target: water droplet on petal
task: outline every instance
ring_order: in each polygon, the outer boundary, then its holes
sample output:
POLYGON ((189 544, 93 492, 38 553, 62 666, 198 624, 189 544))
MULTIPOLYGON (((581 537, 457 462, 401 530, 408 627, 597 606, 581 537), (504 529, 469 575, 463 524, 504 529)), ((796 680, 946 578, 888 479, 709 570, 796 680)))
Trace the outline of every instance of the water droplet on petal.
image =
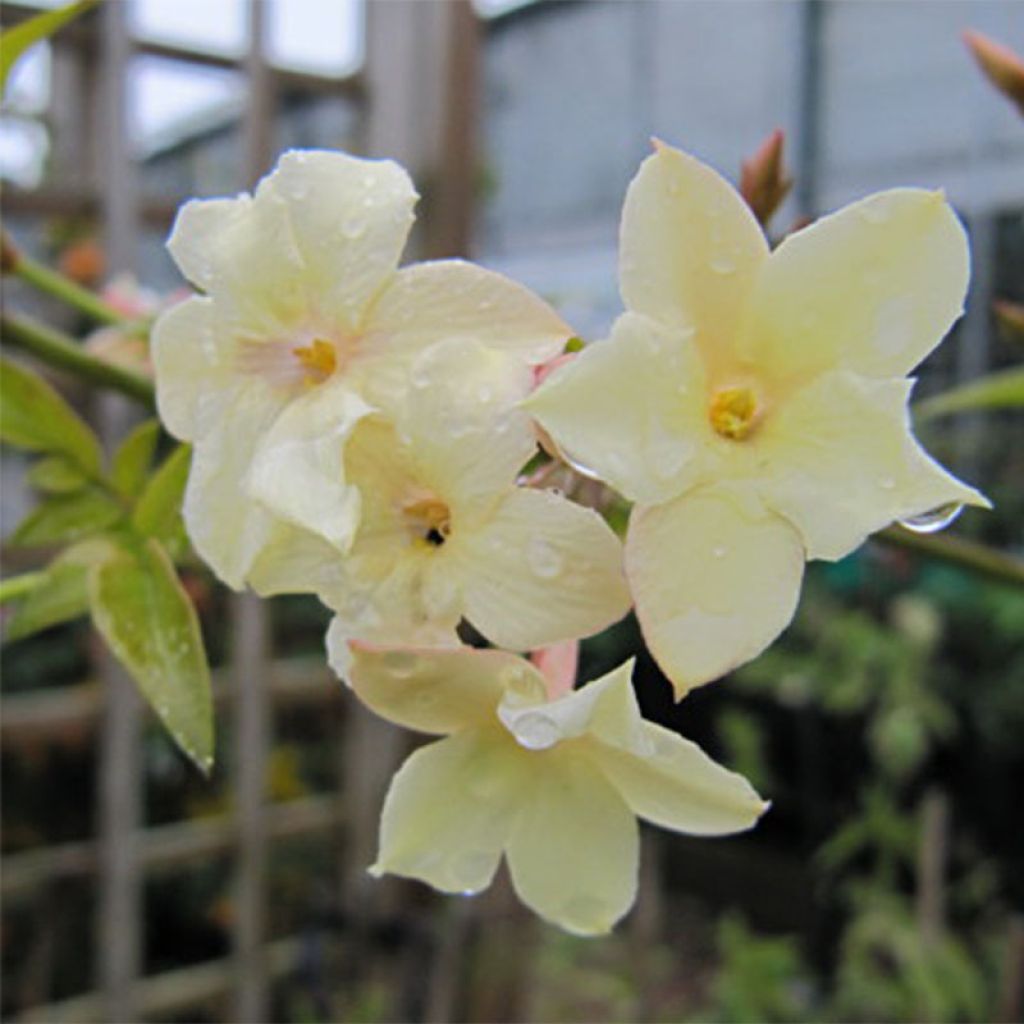
POLYGON ((896 485, 895 478, 885 476, 878 479, 878 486, 884 490, 893 490, 896 485))
POLYGON ((909 517, 899 520, 900 525, 913 532, 924 534, 934 533, 943 530, 955 521, 963 511, 964 505, 955 501, 937 507, 919 515, 909 517))
POLYGON ((556 721, 541 712, 527 712, 516 719, 512 727, 515 738, 520 745, 529 750, 543 750, 555 745, 561 737, 561 731, 556 721))
POLYGON ((718 255, 713 258, 710 263, 710 269, 717 274, 726 275, 734 273, 736 269, 735 262, 730 258, 724 255, 718 255))
POLYGON ((560 574, 564 565, 564 559, 561 553, 548 541, 541 537, 533 537, 527 545, 527 560, 530 568, 537 576, 548 579, 554 578, 560 574))
POLYGON ((881 203, 875 202, 869 202, 860 208, 860 215, 863 220, 871 224, 879 225, 885 223, 889 218, 888 210, 881 203))
POLYGON ((358 217, 352 217, 342 223, 341 230, 341 235, 346 239, 350 241, 358 240, 366 234, 367 226, 364 220, 358 217))
POLYGON ((727 553, 727 548, 723 546, 716 546, 713 550, 713 555, 716 559, 720 559, 725 557, 727 553))

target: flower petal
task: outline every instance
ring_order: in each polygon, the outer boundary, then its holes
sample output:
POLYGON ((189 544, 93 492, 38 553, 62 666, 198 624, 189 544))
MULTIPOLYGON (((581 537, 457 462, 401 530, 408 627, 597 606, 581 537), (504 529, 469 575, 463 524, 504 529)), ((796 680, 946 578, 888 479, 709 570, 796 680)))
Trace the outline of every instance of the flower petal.
POLYGON ((644 316, 628 313, 618 319, 609 340, 590 344, 570 363, 553 373, 522 405, 547 430, 569 462, 585 473, 605 480, 631 500, 652 504, 670 499, 692 485, 699 468, 699 444, 711 432, 706 413, 706 385, 702 362, 689 331, 665 328, 644 316))
POLYGON ((317 534, 283 521, 277 521, 248 573, 247 582, 256 593, 264 597, 285 594, 313 593, 318 594, 335 592, 343 583, 344 575, 343 560, 337 549, 317 534))
POLYGON ((183 506, 183 515, 189 535, 198 553, 222 580, 233 588, 240 589, 253 562, 271 534, 275 519, 266 509, 252 502, 244 484, 258 440, 280 411, 280 398, 269 388, 251 379, 224 397, 225 407, 219 420, 195 446, 183 506))
POLYGON ((174 437, 191 442, 203 436, 222 412, 225 396, 234 379, 227 361, 228 350, 217 341, 217 323, 211 299, 194 297, 175 305, 163 312, 154 324, 151 336, 151 352, 154 365, 158 408, 161 420, 174 437))
MULTIPOLYGON (((395 643, 390 627, 376 628, 353 628, 350 623, 337 614, 330 622, 325 639, 328 663, 337 676, 348 685, 352 687, 353 645, 358 644, 369 650, 377 648, 384 649, 395 643)), ((453 626, 428 623, 419 628, 405 631, 409 635, 402 640, 417 649, 424 648, 430 651, 446 648, 460 649, 461 643, 453 626)))
POLYGON ((346 442, 358 422, 373 410, 341 380, 335 379, 314 388, 289 404, 260 440, 255 453, 248 483, 250 495, 282 518, 316 533, 341 550, 347 549, 358 525, 360 510, 359 492, 345 481, 343 454, 346 442))
POLYGON ((529 749, 547 749, 562 741, 588 735, 628 750, 645 750, 645 740, 642 734, 642 721, 632 685, 633 658, 608 674, 555 700, 543 700, 534 689, 506 684, 506 691, 497 710, 498 717, 520 744, 529 749))
POLYGON ((648 648, 681 697, 692 687, 715 679, 758 655, 787 626, 796 609, 805 558, 798 532, 783 519, 764 508, 752 493, 723 485, 699 489, 662 506, 634 508, 626 543, 627 572, 636 602, 637 614, 648 648))
POLYGON ((807 379, 827 369, 844 368, 875 377, 892 377, 905 375, 935 347, 961 313, 968 282, 969 254, 965 231, 941 193, 914 189, 899 189, 872 195, 785 238, 763 268, 749 306, 740 343, 741 353, 779 378, 807 379))
POLYGON ((452 506, 453 515, 464 523, 488 514, 536 450, 536 438, 529 417, 515 405, 527 394, 532 378, 531 370, 505 353, 491 351, 472 339, 454 338, 433 345, 415 358, 410 369, 412 386, 396 415, 397 430, 406 442, 424 480, 452 506))
POLYGON ((677 328, 695 329, 696 342, 710 366, 731 351, 738 316, 769 251, 763 233, 752 213, 731 185, 709 167, 677 149, 658 143, 656 153, 645 161, 628 189, 622 216, 620 247, 620 285, 626 307, 677 328))
POLYGON ((457 259, 422 263, 402 269, 382 293, 370 313, 367 330, 377 343, 392 348, 420 350, 448 338, 471 338, 490 349, 512 353, 526 364, 540 363, 559 353, 573 332, 549 305, 524 287, 497 273, 457 259))
POLYGON ((990 506, 983 495, 954 478, 924 452, 912 435, 907 406, 912 380, 874 380, 844 370, 824 374, 788 399, 765 423, 756 444, 766 465, 760 491, 766 503, 800 530, 810 558, 839 559, 854 549, 871 533, 893 521, 921 514, 949 503, 990 506))
POLYGON ((306 315, 305 267, 293 236, 287 205, 269 189, 262 186, 253 197, 245 193, 233 199, 192 200, 180 208, 166 246, 185 276, 214 299, 218 316, 228 325, 259 336, 270 336, 286 332, 306 315))
POLYGON ((506 850, 514 888, 522 901, 542 917, 578 935, 605 934, 629 910, 636 896, 639 838, 635 818, 620 795, 576 750, 554 750, 537 756, 538 771, 533 785, 523 791, 525 799, 516 816, 506 850))
POLYGON ((594 765, 615 787, 636 815, 658 826, 693 835, 722 835, 749 829, 767 808, 745 778, 718 765, 695 744, 654 723, 642 722, 646 751, 638 752, 607 745, 587 749, 594 765))
POLYGON ((487 887, 494 876, 511 824, 513 802, 522 789, 523 759, 493 731, 460 733, 419 749, 409 757, 393 779, 383 809, 378 860, 369 870, 375 875, 387 873, 416 878, 446 892, 476 893, 487 887))
MULTIPOLYGON (((361 700, 378 715, 404 727, 427 733, 444 734, 470 728, 494 727, 498 729, 497 708, 507 684, 531 680, 543 695, 543 679, 524 659, 506 652, 462 647, 450 650, 417 649, 387 649, 354 642, 352 649, 351 685, 361 700)), ((331 625, 332 630, 343 632, 343 627, 331 625)))
POLYGON ((334 151, 290 151, 282 156, 274 173, 262 183, 286 204, 294 244, 301 258, 310 303, 321 321, 353 330, 361 324, 370 300, 394 272, 414 219, 413 210, 417 196, 407 172, 393 161, 360 159, 334 151))
POLYGON ((629 609, 629 594, 622 572, 622 545, 599 515, 551 493, 520 488, 510 491, 487 524, 479 530, 460 535, 456 523, 449 542, 463 581, 466 617, 497 646, 523 651, 596 632, 622 617, 629 609))

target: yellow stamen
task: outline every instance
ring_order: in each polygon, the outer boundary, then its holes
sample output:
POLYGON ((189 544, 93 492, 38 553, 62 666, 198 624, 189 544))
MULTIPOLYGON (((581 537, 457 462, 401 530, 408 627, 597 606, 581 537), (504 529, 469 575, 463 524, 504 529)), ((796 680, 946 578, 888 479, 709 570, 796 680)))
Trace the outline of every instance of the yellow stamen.
POLYGON ((429 496, 411 500, 403 505, 402 512, 411 525, 419 540, 431 546, 439 546, 444 543, 451 531, 450 510, 444 502, 433 496, 429 496))
POLYGON ((749 387, 736 387, 721 390, 714 394, 709 409, 709 419, 714 430, 722 436, 732 440, 743 440, 750 434, 756 424, 757 403, 754 392, 749 387))
POLYGON ((293 348, 292 352, 305 369, 306 382, 313 385, 321 383, 335 372, 337 365, 337 353, 334 344, 328 341, 316 338, 307 346, 293 348))

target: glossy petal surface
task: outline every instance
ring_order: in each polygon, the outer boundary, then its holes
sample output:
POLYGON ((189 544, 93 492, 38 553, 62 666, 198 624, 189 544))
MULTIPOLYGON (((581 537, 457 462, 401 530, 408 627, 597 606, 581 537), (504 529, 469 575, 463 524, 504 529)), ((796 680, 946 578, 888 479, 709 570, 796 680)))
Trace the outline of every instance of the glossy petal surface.
POLYGON ((650 650, 681 698, 690 688, 721 676, 760 653, 789 624, 797 604, 805 557, 799 534, 786 520, 764 508, 752 491, 722 487, 705 488, 660 506, 633 509, 626 546, 627 570, 636 603, 637 615, 650 650))

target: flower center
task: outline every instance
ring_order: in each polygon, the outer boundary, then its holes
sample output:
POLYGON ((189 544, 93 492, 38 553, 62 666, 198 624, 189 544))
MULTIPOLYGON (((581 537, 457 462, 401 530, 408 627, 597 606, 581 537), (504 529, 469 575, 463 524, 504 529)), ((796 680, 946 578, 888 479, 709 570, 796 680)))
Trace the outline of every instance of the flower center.
POLYGON ((412 531, 420 543, 437 548, 444 544, 451 532, 451 515, 448 506, 441 500, 433 496, 427 496, 408 501, 402 506, 402 511, 412 531))
POLYGON ((334 343, 316 337, 309 345, 293 348, 291 351, 303 368, 306 385, 318 385, 334 374, 337 367, 337 353, 334 343))
POLYGON ((749 436, 756 425, 758 408, 756 398, 752 389, 748 387, 734 387, 721 390, 713 395, 709 409, 709 419, 713 428, 718 434, 731 440, 742 440, 749 436))

